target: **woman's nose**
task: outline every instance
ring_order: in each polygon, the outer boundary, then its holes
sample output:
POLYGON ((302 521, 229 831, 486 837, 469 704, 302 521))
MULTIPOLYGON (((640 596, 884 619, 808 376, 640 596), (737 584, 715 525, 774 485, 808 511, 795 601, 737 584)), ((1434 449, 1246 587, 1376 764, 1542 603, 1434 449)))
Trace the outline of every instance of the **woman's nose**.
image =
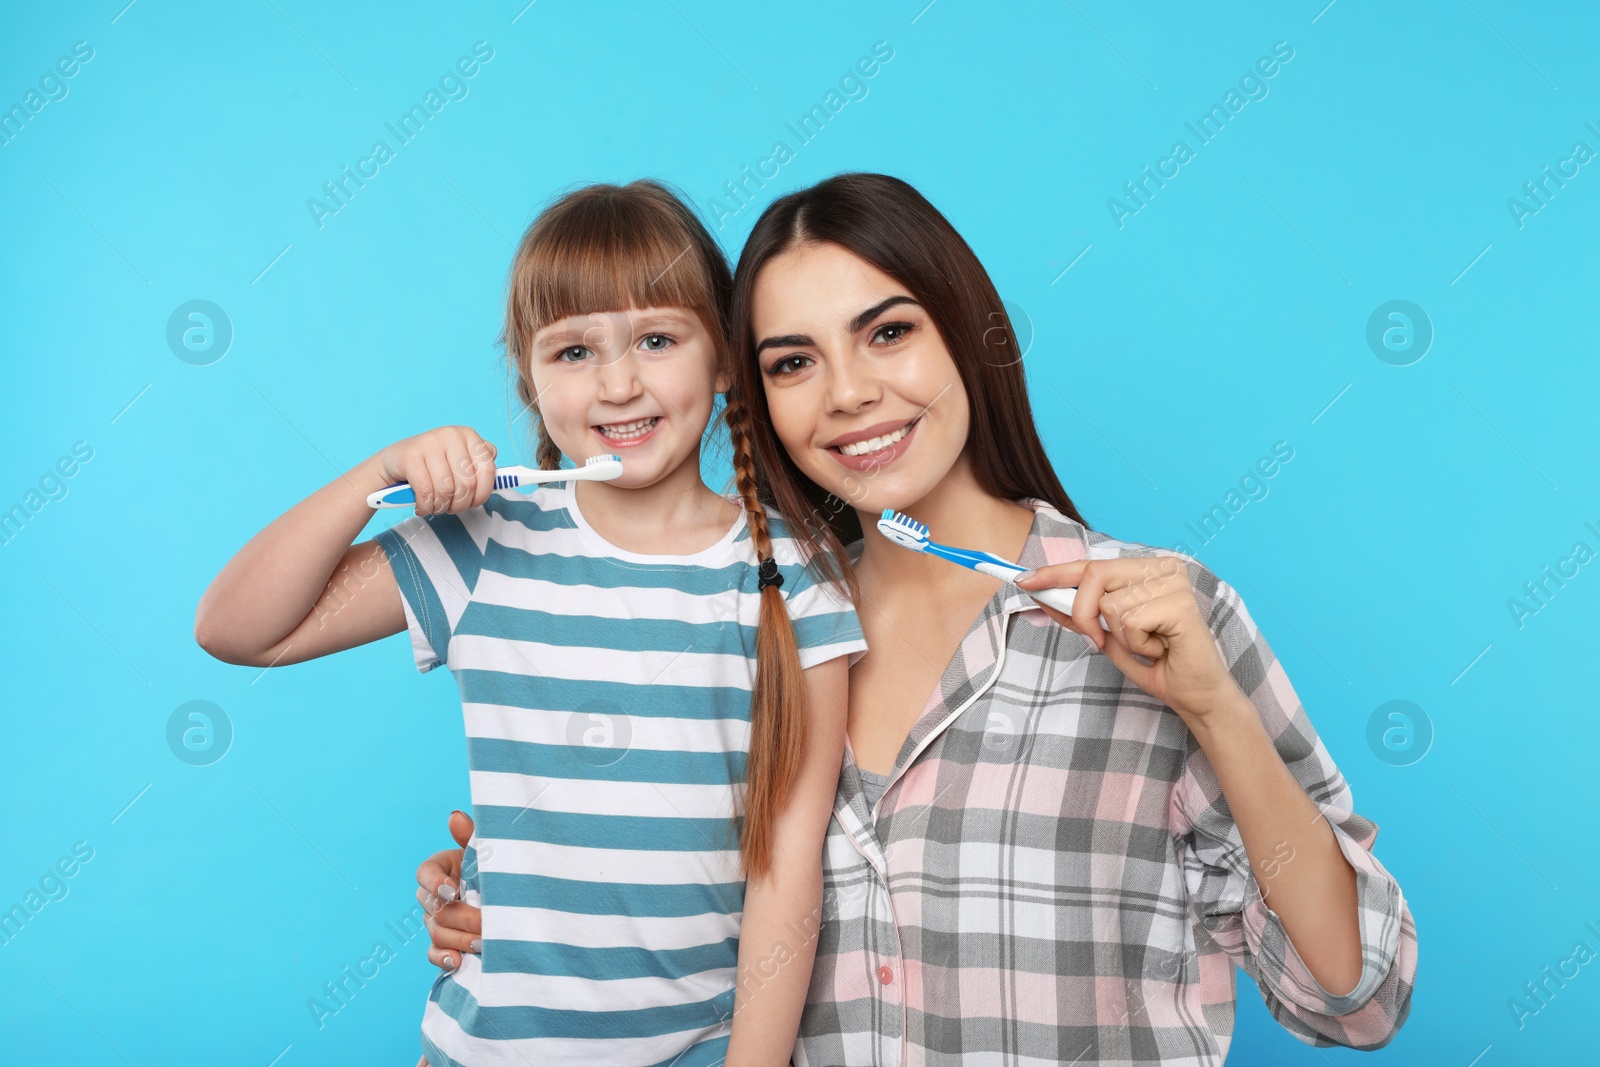
POLYGON ((828 382, 827 399, 831 410, 846 413, 858 412, 881 397, 882 387, 868 364, 857 358, 848 357, 832 362, 828 382))

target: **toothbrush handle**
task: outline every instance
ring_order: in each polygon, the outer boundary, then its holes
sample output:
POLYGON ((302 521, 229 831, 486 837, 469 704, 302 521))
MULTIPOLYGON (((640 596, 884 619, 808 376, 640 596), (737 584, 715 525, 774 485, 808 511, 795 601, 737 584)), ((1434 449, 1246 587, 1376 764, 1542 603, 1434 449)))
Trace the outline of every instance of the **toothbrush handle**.
POLYGON ((407 507, 414 506, 416 500, 414 491, 408 482, 398 482, 369 494, 366 499, 367 506, 376 509, 407 507))
MULTIPOLYGON (((416 503, 415 493, 409 483, 401 481, 369 494, 366 501, 368 506, 377 509, 388 508, 411 507, 416 503)), ((494 486, 495 491, 511 488, 518 488, 531 476, 548 475, 549 472, 536 471, 521 465, 496 468, 494 486)), ((540 480, 550 480, 546 477, 540 480)))
POLYGON ((951 562, 1006 580, 1010 580, 1023 573, 1025 569, 990 553, 959 548, 930 541, 924 551, 951 562))
MULTIPOLYGON (((1053 587, 1035 591, 1023 590, 1035 600, 1064 614, 1071 615, 1077 589, 1068 587, 1053 587)), ((1103 615, 1098 616, 1102 629, 1109 632, 1110 628, 1103 615)))
MULTIPOLYGON (((930 542, 928 551, 943 558, 966 566, 1004 581, 1013 581, 1027 569, 990 553, 955 548, 930 542)), ((1036 591, 1022 590, 1035 600, 1070 616, 1075 601, 1076 589, 1071 587, 1052 587, 1036 591)), ((1102 628, 1109 632, 1109 625, 1102 614, 1099 618, 1102 628)))

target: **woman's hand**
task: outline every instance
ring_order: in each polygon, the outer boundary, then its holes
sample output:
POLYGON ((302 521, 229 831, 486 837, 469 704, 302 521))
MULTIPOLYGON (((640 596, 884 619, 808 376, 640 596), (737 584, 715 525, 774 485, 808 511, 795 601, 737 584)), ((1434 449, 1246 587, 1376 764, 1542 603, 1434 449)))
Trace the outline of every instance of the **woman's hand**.
POLYGON ((426 922, 432 942, 428 952, 429 961, 446 970, 454 970, 459 966, 462 952, 481 952, 481 910, 460 900, 460 882, 463 853, 474 829, 472 820, 462 812, 454 811, 449 820, 450 833, 462 848, 439 851, 424 862, 417 871, 418 890, 416 895, 427 914, 426 922))
POLYGON ((412 486, 416 497, 415 514, 454 513, 484 504, 494 490, 496 448, 467 426, 443 426, 402 440, 384 448, 369 461, 379 470, 385 486, 404 481, 412 486))
POLYGON ((1237 708, 1242 692, 1227 669, 1213 636, 1202 617, 1182 560, 1173 556, 1078 561, 1039 568, 1015 584, 1026 591, 1074 586, 1078 589, 1070 617, 1040 604, 1049 617, 1090 640, 1140 689, 1176 710, 1192 730, 1210 713, 1237 708), (1103 614, 1109 633, 1099 622, 1103 614))

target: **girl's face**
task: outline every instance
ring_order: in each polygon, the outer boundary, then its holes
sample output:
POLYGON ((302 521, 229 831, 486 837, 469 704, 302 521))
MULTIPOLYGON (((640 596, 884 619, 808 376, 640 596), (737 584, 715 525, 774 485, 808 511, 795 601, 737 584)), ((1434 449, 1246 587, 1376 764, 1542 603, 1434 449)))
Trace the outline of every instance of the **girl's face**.
POLYGON ((612 484, 633 489, 652 485, 694 459, 698 479, 698 448, 712 411, 715 393, 727 391, 726 377, 717 370, 715 344, 696 313, 686 308, 655 307, 572 316, 548 324, 535 333, 527 368, 548 433, 563 453, 580 466, 591 456, 612 453, 623 459, 624 474, 612 484))
POLYGON ((756 357, 775 434, 800 471, 825 490, 864 512, 907 509, 930 493, 962 459, 969 427, 969 400, 954 362, 931 317, 898 281, 836 244, 801 244, 766 263, 752 288, 751 318, 757 349, 756 357))

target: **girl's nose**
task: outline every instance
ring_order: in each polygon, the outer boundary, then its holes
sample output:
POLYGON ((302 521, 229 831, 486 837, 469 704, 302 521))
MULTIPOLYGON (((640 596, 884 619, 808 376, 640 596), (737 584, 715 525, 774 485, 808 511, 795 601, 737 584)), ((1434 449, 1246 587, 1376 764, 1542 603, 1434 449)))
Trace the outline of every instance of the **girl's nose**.
POLYGON ((641 389, 635 360, 631 352, 608 351, 600 354, 600 361, 597 369, 601 398, 611 403, 622 403, 634 397, 641 389))

